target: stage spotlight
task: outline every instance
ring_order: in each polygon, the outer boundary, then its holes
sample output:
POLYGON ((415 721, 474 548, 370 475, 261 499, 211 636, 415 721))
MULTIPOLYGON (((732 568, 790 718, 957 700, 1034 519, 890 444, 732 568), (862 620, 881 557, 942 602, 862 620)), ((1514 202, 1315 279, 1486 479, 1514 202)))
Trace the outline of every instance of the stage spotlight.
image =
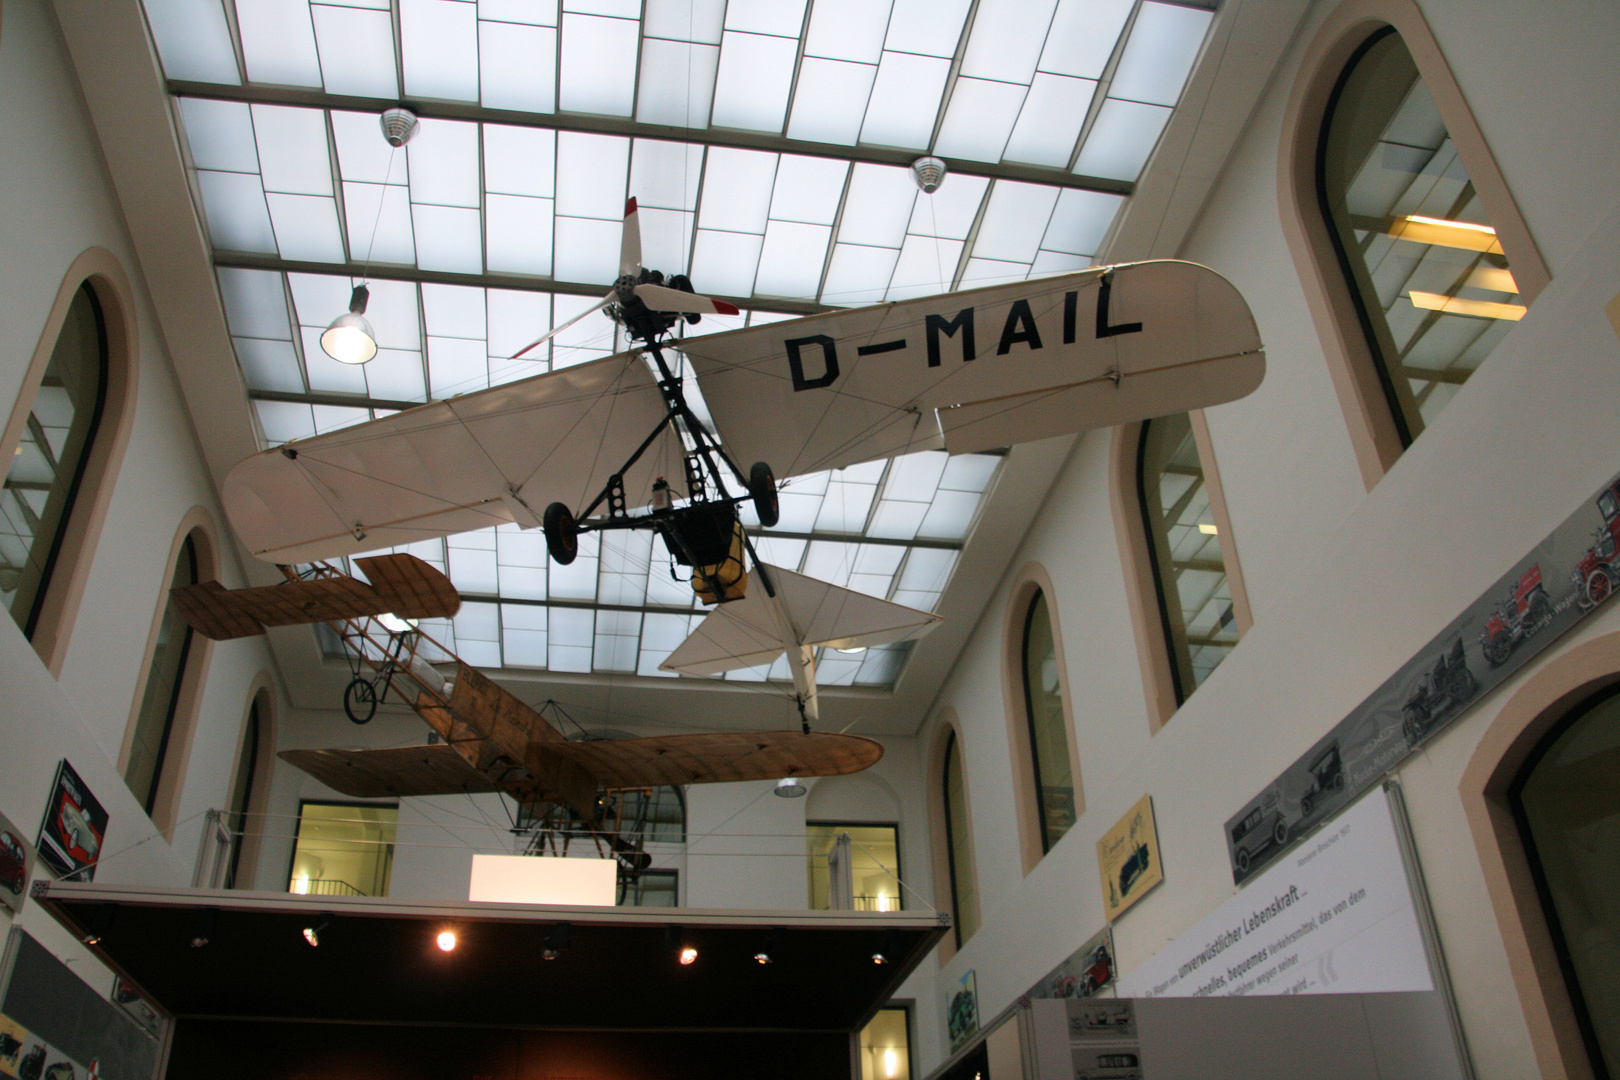
POLYGON ((566 923, 561 923, 551 928, 546 937, 541 953, 542 958, 546 960, 554 960, 560 955, 561 951, 568 947, 571 927, 566 923))
POLYGON ((454 950, 457 945, 457 935, 452 931, 446 930, 441 932, 437 935, 436 942, 437 946, 440 950, 448 953, 454 950))
POLYGON ((679 955, 679 961, 681 965, 688 966, 694 963, 698 956, 698 951, 695 947, 689 946, 685 946, 681 948, 679 955))
POLYGON ((782 943, 782 933, 780 929, 773 929, 768 934, 763 948, 754 954, 755 962, 762 965, 773 963, 775 958, 780 954, 782 943))
POLYGON ((214 908, 205 908, 198 911, 193 921, 190 945, 194 948, 202 948, 209 944, 218 910, 214 908))
POLYGON ((330 924, 332 918, 328 915, 322 915, 317 921, 303 928, 302 935, 305 941, 312 947, 318 947, 320 943, 320 935, 326 931, 330 924))

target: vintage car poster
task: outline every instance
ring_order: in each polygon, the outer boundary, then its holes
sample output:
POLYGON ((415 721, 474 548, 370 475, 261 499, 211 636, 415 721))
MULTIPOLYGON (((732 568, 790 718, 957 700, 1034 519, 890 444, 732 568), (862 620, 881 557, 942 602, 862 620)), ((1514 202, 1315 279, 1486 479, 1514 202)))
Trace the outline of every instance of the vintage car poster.
POLYGON ((33 870, 34 852, 32 845, 24 838, 26 834, 0 813, 0 902, 14 913, 20 911, 26 891, 27 882, 33 870))
POLYGON ((108 813, 91 793, 65 758, 60 764, 40 833, 37 848, 40 857, 65 880, 91 881, 108 821, 108 813))
POLYGON ((962 975, 955 987, 948 991, 947 1016, 947 1028, 951 1054, 955 1053, 972 1040, 979 1028, 976 987, 976 972, 970 969, 962 975))
POLYGON ((1025 996, 1033 1000, 1050 999, 1084 998, 1113 983, 1117 974, 1113 956, 1112 926, 1105 925, 1102 929, 1032 987, 1025 996))
POLYGON ((1145 795, 1097 844, 1100 875, 1106 918, 1111 922, 1164 879, 1150 795, 1145 795))

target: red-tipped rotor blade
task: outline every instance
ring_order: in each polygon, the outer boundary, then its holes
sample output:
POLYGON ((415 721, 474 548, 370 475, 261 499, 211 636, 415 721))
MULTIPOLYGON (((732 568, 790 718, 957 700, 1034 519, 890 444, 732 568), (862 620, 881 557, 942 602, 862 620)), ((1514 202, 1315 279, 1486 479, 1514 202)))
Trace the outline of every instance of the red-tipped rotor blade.
POLYGON ((532 350, 548 341, 553 337, 607 305, 616 298, 616 293, 611 293, 591 307, 556 327, 540 338, 513 355, 510 359, 519 359, 532 350))
POLYGON ((634 292, 648 308, 655 311, 706 314, 736 315, 741 313, 736 306, 727 302, 662 286, 643 284, 636 287, 634 292))
POLYGON ((636 199, 632 197, 627 200, 621 245, 621 255, 619 271, 620 276, 639 276, 641 265, 641 249, 636 199))

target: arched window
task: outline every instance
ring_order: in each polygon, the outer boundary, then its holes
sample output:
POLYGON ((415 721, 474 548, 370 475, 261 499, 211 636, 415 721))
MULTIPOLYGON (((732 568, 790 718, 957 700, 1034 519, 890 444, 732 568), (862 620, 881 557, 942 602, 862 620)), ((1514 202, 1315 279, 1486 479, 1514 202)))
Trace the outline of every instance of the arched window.
POLYGON ((959 948, 977 929, 979 918, 971 844, 970 821, 967 810, 965 775, 955 731, 947 735, 943 765, 943 818, 945 834, 945 851, 952 909, 954 914, 953 931, 955 944, 959 948))
POLYGON ((1620 1076, 1620 956, 1614 943, 1620 939, 1620 902, 1616 896, 1614 868, 1620 864, 1620 687, 1609 687, 1577 707, 1542 739, 1525 761, 1508 794, 1580 1030, 1597 1076, 1620 1076))
MULTIPOLYGON (((149 815, 155 812, 161 779, 170 748, 195 632, 180 616, 166 589, 164 609, 154 644, 141 703, 134 722, 132 742, 125 770, 125 781, 149 815)), ((169 589, 200 582, 198 546, 193 534, 188 533, 182 543, 169 582, 169 589)))
POLYGON ((253 799, 255 776, 258 768, 260 745, 266 721, 261 714, 261 704, 266 694, 262 690, 255 694, 250 704, 228 806, 226 825, 233 839, 229 864, 223 883, 225 889, 237 888, 244 848, 247 842, 248 822, 247 815, 253 799))
POLYGON ((1021 671, 1035 786, 1035 806, 1042 853, 1049 851, 1074 823, 1076 816, 1075 784, 1069 752, 1066 720, 1054 633, 1045 592, 1037 589, 1028 605, 1024 623, 1021 671))
POLYGON ((1527 309, 1501 242, 1438 107, 1403 40, 1391 26, 1368 37, 1348 63, 1331 95, 1317 149, 1317 194, 1342 272, 1348 283, 1386 402, 1402 445, 1411 445, 1527 309))
POLYGON ((1238 639, 1236 612, 1211 495, 1188 414, 1150 420, 1142 425, 1137 452, 1137 492, 1176 704, 1180 705, 1234 647, 1238 639))
POLYGON ((0 502, 0 598, 26 636, 33 639, 39 626, 52 578, 62 552, 73 510, 91 458, 91 452, 105 409, 109 379, 108 332, 99 300, 87 281, 73 295, 11 456, 0 502))

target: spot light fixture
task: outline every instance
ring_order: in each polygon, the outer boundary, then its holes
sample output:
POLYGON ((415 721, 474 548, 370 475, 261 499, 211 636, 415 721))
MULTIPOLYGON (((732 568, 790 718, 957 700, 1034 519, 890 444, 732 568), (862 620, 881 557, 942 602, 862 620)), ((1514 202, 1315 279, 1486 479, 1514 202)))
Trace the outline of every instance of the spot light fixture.
POLYGON ((97 906, 91 914, 83 940, 86 945, 94 945, 99 944, 111 929, 117 912, 116 904, 105 903, 97 906))
POLYGON ((322 349, 335 360, 350 365, 364 364, 376 356, 378 349, 373 329, 364 316, 369 300, 369 287, 363 283, 354 287, 348 312, 336 317, 322 334, 320 340, 322 349))
POLYGON ((897 943, 892 931, 886 931, 879 946, 871 956, 872 963, 876 965, 885 965, 891 962, 897 948, 897 943))
POLYGON ((804 796, 807 792, 805 785, 796 777, 789 776, 781 779, 777 782, 774 792, 776 796, 784 798, 798 798, 804 796))
POLYGON ((217 913, 217 909, 212 907, 199 910, 193 920, 190 944, 192 948, 201 948, 207 946, 210 942, 217 913))
POLYGON ((318 947, 320 943, 320 935, 326 931, 331 922, 331 916, 323 914, 318 920, 302 929, 302 938, 312 947, 318 947))
POLYGON ((698 956, 698 950, 684 940, 684 931, 682 927, 672 925, 665 928, 665 944, 667 948, 675 949, 678 961, 683 966, 689 966, 695 962, 698 956))
POLYGON ((761 965, 767 965, 773 963, 776 957, 780 954, 783 940, 781 929, 772 929, 767 936, 764 946, 752 956, 755 962, 761 965))
POLYGON ((453 931, 445 930, 439 933, 436 938, 436 945, 442 951, 447 953, 453 951, 457 945, 457 936, 453 931))
POLYGON ((557 959, 562 951, 568 947, 571 928, 569 923, 560 923, 550 929, 547 934, 541 952, 542 959, 551 960, 557 959))

